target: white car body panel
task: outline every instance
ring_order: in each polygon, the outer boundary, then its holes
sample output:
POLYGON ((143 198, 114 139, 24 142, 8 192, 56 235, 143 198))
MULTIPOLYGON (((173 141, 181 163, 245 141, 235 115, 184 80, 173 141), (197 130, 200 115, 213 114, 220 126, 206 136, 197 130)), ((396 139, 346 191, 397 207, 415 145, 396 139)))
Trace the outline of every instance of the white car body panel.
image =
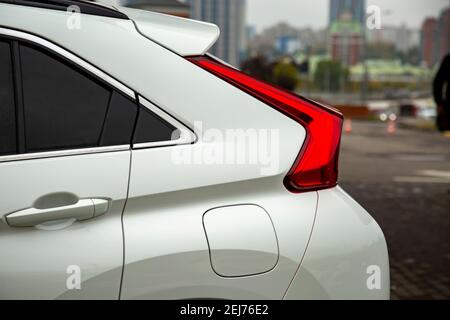
MULTIPOLYGON (((314 220, 317 199, 316 192, 304 194, 293 194, 279 188, 281 181, 279 176, 205 187, 138 198, 129 200, 124 217, 125 241, 127 248, 121 299, 178 299, 183 298, 254 299, 281 299, 287 288, 296 270, 306 248, 314 220), (211 267, 208 246, 202 223, 203 213, 212 208, 241 203, 256 203, 262 207, 270 214, 278 239, 280 256, 276 267, 272 271, 255 276, 236 278, 226 278, 218 276, 211 267)), ((243 244, 237 243, 229 246, 235 247, 243 244)))
MULTIPOLYGON (((180 56, 204 54, 217 38, 218 30, 216 26, 157 14, 121 9, 136 21, 81 14, 80 28, 67 29, 67 12, 20 6, 0 4, 0 25, 47 39, 112 77, 119 86, 124 86, 173 117, 194 133, 180 145, 135 149, 125 151, 0 162, 0 181, 12 182, 0 185, 0 190, 7 200, 0 203, 0 215, 30 206, 40 196, 54 192, 70 192, 80 198, 103 197, 112 199, 111 211, 92 220, 78 221, 63 229, 55 231, 36 229, 16 230, 0 222, 0 280, 8 285, 0 287, 0 298, 19 298, 186 299, 191 298, 254 299, 307 298, 312 284, 303 283, 303 274, 309 271, 325 293, 316 297, 329 298, 353 297, 368 298, 387 298, 389 293, 386 247, 383 236, 377 225, 359 205, 348 200, 340 188, 295 194, 285 189, 283 182, 306 138, 306 130, 298 123, 253 97, 207 72, 180 56), (274 268, 254 275, 222 277, 211 266, 210 251, 203 224, 204 213, 214 208, 254 203, 268 213, 277 239, 278 260, 274 268), (227 130, 248 132, 274 129, 279 141, 266 154, 266 159, 275 160, 276 165, 268 169, 268 163, 201 163, 179 161, 182 154, 203 155, 213 148, 226 146, 239 151, 240 141, 226 134, 227 130), (363 289, 366 263, 378 264, 385 275, 382 290, 375 292, 363 289), (67 265, 79 264, 84 274, 81 290, 66 290, 67 265), (336 249, 340 243, 333 237, 334 227, 338 238, 346 234, 345 248, 336 249), (224 136, 220 144, 211 142, 211 132, 224 136), (344 266, 339 274, 330 269, 336 266, 344 266), (36 269, 44 275, 36 278, 36 269)), ((241 236, 230 239, 230 248, 251 249, 241 236)), ((249 215, 242 217, 242 224, 250 225, 253 218, 249 215)), ((228 223, 232 223, 239 212, 233 212, 228 223)), ((266 245, 264 251, 273 253, 274 249, 266 245)))
POLYGON ((143 35, 178 54, 183 56, 202 55, 206 53, 219 37, 220 31, 216 25, 209 23, 196 21, 158 13, 123 7, 117 8, 135 22, 136 27, 143 35))
POLYGON ((230 206, 224 206, 211 209, 206 212, 203 216, 203 223, 210 253, 211 266, 218 275, 224 277, 234 277, 251 276, 264 273, 271 270, 276 266, 279 257, 279 253, 276 233, 269 215, 264 209, 257 205, 251 204, 237 204, 230 206))
POLYGON ((225 130, 230 129, 279 129, 282 122, 285 126, 280 132, 280 154, 287 150, 291 157, 281 158, 280 168, 288 170, 292 164, 305 138, 305 130, 294 121, 247 94, 217 78, 177 55, 149 40, 136 31, 132 21, 115 19, 90 15, 83 15, 80 29, 69 30, 65 29, 68 13, 43 9, 0 4, 0 21, 5 25, 36 34, 45 34, 47 39, 76 54, 112 76, 167 112, 192 129, 195 121, 202 121, 202 130, 213 129, 225 130), (57 29, 54 24, 63 26, 57 29), (124 57, 135 57, 132 59, 124 59, 124 57))
POLYGON ((101 197, 112 199, 111 207, 106 215, 89 220, 76 222, 68 222, 67 226, 54 230, 43 228, 11 228, 2 219, 0 226, 0 299, 46 299, 63 298, 70 299, 77 298, 118 299, 123 259, 123 246, 121 218, 126 198, 130 157, 131 150, 95 154, 6 162, 0 162, 0 213, 1 217, 8 213, 32 206, 36 199, 53 193, 68 192, 80 198, 101 197), (72 264, 81 267, 82 290, 69 290, 66 283, 72 264))
POLYGON ((337 187, 332 189, 319 191, 319 202, 314 230, 311 236, 311 240, 301 266, 287 292, 285 299, 309 299, 313 300, 336 299, 389 299, 390 286, 388 253, 385 239, 382 231, 374 219, 358 204, 341 189, 337 187), (375 280, 372 276, 380 276, 380 280, 375 280))

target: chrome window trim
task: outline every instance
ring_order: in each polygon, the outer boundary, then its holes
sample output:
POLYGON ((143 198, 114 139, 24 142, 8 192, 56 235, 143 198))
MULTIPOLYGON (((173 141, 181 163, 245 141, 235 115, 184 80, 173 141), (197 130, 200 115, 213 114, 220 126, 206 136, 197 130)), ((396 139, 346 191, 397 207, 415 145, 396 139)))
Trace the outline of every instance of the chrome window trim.
MULTIPOLYGON (((190 144, 196 142, 196 134, 182 123, 143 97, 139 96, 139 103, 153 112, 179 130, 180 134, 179 138, 175 140, 160 141, 134 144, 132 146, 126 145, 73 149, 20 154, 0 156, 0 162, 14 161, 46 158, 107 152, 149 148, 175 145, 190 144)), ((38 44, 62 56, 83 69, 93 74, 104 81, 136 102, 136 96, 135 91, 131 89, 101 70, 72 53, 47 40, 35 35, 26 32, 0 27, 0 35, 4 35, 38 44)))
POLYGON ((14 30, 0 27, 0 35, 4 35, 12 37, 29 41, 35 43, 44 47, 64 57, 77 65, 82 68, 100 78, 119 91, 130 97, 134 101, 136 101, 134 91, 96 67, 72 53, 64 49, 49 41, 34 35, 21 31, 14 30))
POLYGON ((0 157, 0 163, 7 162, 27 160, 31 160, 40 159, 70 156, 83 155, 103 153, 111 152, 124 151, 130 150, 130 146, 128 145, 120 145, 99 147, 72 149, 52 151, 48 151, 32 153, 17 154, 11 155, 5 155, 0 157))
POLYGON ((178 139, 172 140, 151 142, 145 143, 139 143, 133 144, 133 149, 140 149, 156 147, 177 145, 188 144, 193 144, 196 140, 196 136, 189 128, 179 121, 143 97, 139 95, 138 98, 140 104, 148 109, 152 112, 160 117, 176 128, 180 131, 180 135, 178 139))
MULTIPOLYGON (((96 67, 72 53, 43 38, 24 32, 0 27, 0 35, 8 36, 19 39, 26 40, 44 47, 53 52, 57 53, 83 69, 93 74, 107 83, 115 89, 121 92, 132 99, 132 101, 136 102, 136 96, 134 91, 96 67)), ((50 158, 67 156, 82 155, 130 150, 130 145, 125 145, 106 146, 87 148, 71 149, 52 151, 48 151, 32 153, 26 153, 0 156, 0 163, 7 162, 38 159, 50 158)))

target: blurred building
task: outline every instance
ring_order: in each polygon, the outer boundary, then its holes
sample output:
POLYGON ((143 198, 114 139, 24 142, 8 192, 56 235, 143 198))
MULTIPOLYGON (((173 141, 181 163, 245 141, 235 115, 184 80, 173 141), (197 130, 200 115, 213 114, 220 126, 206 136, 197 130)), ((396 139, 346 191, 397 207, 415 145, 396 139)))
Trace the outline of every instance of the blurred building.
POLYGON ((421 29, 421 57, 424 64, 428 67, 432 68, 435 64, 440 62, 446 54, 450 53, 450 7, 443 10, 440 14, 438 18, 432 17, 428 17, 423 21, 421 29))
POLYGON ((441 12, 440 17, 439 15, 437 30, 438 28, 439 37, 437 42, 438 44, 439 49, 438 56, 438 60, 441 61, 446 54, 450 53, 450 7, 441 12))
POLYGON ((366 38, 368 43, 389 43, 394 45, 395 49, 399 51, 404 52, 414 47, 419 46, 420 42, 420 34, 419 30, 409 28, 404 24, 398 26, 393 26, 385 25, 380 29, 366 30, 366 38))
POLYGON ((180 2, 176 0, 122 0, 121 3, 124 6, 139 9, 152 11, 186 18, 190 17, 190 8, 188 4, 180 2))
POLYGON ((219 26, 221 33, 219 39, 210 51, 214 55, 235 66, 239 66, 240 60, 244 53, 245 43, 245 0, 187 0, 191 7, 191 18, 213 23, 219 26))
POLYGON ((365 0, 330 0, 329 27, 329 51, 333 60, 341 62, 345 66, 351 66, 357 64, 361 59, 361 54, 363 42, 363 35, 365 24, 365 0))
POLYGON ((421 30, 421 52, 422 60, 425 65, 430 68, 434 66, 438 59, 438 45, 437 41, 438 37, 438 23, 436 18, 432 17, 425 19, 422 25, 421 30))
POLYGON ((330 39, 330 53, 333 60, 341 62, 345 66, 352 66, 357 64, 361 60, 362 36, 361 24, 355 21, 347 20, 348 21, 343 20, 339 21, 336 21, 332 23, 329 29, 330 39))
POLYGON ((246 41, 252 41, 257 35, 257 31, 255 26, 251 25, 247 25, 245 28, 245 37, 246 41))
POLYGON ((281 36, 277 38, 276 45, 276 51, 283 55, 292 55, 301 50, 302 49, 302 45, 298 38, 294 36, 295 37, 289 36, 281 36))
POLYGON ((366 24, 365 23, 365 0, 330 0, 329 24, 331 25, 332 23, 341 19, 342 15, 346 15, 351 14, 352 20, 356 21, 362 25, 366 24))
MULTIPOLYGON (((414 66, 409 64, 405 64, 399 59, 366 59, 366 66, 372 82, 393 83, 417 83, 430 81, 433 74, 432 70, 418 66, 414 66)), ((350 68, 350 81, 362 81, 365 72, 365 68, 361 63, 350 68)))
POLYGON ((326 29, 320 29, 316 30, 309 28, 297 28, 281 21, 280 23, 265 29, 260 33, 248 39, 248 50, 251 55, 259 54, 271 58, 280 55, 291 55, 298 51, 313 51, 320 47, 324 47, 326 43, 326 29))

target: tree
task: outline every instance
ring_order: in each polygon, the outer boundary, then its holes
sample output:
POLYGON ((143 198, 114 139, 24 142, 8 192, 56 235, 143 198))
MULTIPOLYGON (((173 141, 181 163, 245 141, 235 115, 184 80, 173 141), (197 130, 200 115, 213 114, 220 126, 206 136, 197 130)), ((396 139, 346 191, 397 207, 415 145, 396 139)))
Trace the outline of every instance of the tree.
POLYGON ((314 82, 316 86, 321 90, 326 91, 338 91, 341 87, 341 85, 347 83, 349 73, 347 68, 343 67, 341 63, 331 60, 322 60, 317 64, 316 69, 314 73, 314 82))
POLYGON ((390 60, 395 59, 396 55, 396 52, 395 45, 391 43, 385 42, 380 42, 376 43, 372 43, 367 45, 366 48, 366 58, 369 59, 381 59, 390 60))
POLYGON ((291 91, 295 89, 299 82, 299 73, 296 66, 291 62, 283 61, 279 61, 274 67, 273 71, 274 83, 279 86, 291 91))
POLYGON ((401 60, 403 64, 420 65, 421 59, 421 55, 419 46, 415 46, 410 48, 405 52, 397 52, 397 57, 401 60))
POLYGON ((255 56, 243 62, 241 66, 242 71, 259 79, 270 82, 273 81, 272 76, 272 70, 270 65, 268 61, 262 56, 255 56))

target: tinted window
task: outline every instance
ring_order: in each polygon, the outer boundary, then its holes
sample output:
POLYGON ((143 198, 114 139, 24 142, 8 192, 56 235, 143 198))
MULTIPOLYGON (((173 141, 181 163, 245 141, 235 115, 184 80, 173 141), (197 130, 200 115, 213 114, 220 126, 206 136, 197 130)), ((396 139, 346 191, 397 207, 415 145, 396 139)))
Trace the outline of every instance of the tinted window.
POLYGON ((12 59, 11 55, 10 44, 5 42, 0 42, 0 155, 12 154, 16 153, 16 135, 15 116, 14 93, 12 69, 12 59))
POLYGON ((102 135, 100 141, 100 145, 104 146, 122 144, 130 144, 130 142, 134 126, 137 113, 137 106, 135 102, 128 99, 116 92, 114 92, 111 97, 108 113, 106 118, 102 135))
MULTIPOLYGON (((146 108, 141 107, 137 121, 138 109, 135 102, 115 90, 69 62, 43 49, 26 44, 20 44, 20 56, 22 80, 24 125, 26 152, 37 152, 55 150, 129 144, 134 131, 134 143, 143 143, 169 140, 178 138, 179 132, 170 124, 156 115, 146 108)), ((19 110, 22 110, 22 103, 19 103, 19 110)))
POLYGON ((102 126, 104 121, 111 92, 99 83, 58 60, 37 49, 23 45, 20 48, 24 104, 26 149, 30 152, 60 149, 97 146, 100 137, 102 126))
POLYGON ((141 107, 140 110, 133 141, 135 143, 141 143, 163 141, 177 139, 179 135, 179 131, 169 123, 153 113, 145 107, 141 107))

